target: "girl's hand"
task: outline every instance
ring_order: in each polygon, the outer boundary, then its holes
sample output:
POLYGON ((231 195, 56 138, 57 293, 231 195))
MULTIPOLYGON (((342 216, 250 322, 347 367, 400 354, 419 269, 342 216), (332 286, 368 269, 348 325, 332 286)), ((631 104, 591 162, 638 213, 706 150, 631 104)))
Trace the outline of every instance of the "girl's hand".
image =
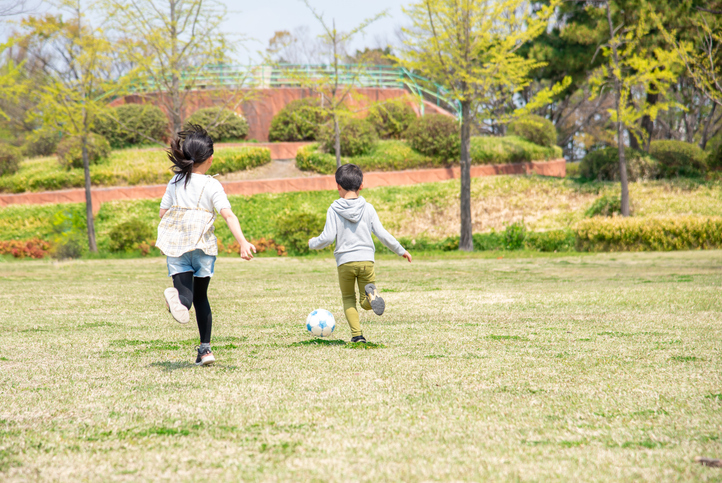
POLYGON ((252 244, 246 241, 245 241, 240 244, 240 255, 242 259, 247 260, 251 260, 253 257, 253 253, 256 253, 256 247, 252 244))
POLYGON ((403 258, 405 258, 409 261, 407 262, 412 262, 412 258, 411 254, 407 251, 403 254, 403 258))

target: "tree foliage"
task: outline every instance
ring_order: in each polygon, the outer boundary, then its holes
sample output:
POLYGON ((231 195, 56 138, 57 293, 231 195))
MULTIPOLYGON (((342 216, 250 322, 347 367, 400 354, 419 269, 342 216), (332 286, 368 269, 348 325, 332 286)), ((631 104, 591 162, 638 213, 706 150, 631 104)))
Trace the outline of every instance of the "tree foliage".
MULTIPOLYGON (((472 124, 489 120, 493 123, 508 121, 513 113, 499 114, 496 105, 508 103, 531 82, 530 73, 545 63, 520 55, 519 50, 523 45, 537 37, 546 30, 550 18, 561 1, 555 0, 532 11, 525 0, 420 0, 404 9, 413 26, 405 29, 405 47, 398 60, 401 65, 422 75, 444 88, 451 98, 461 103, 461 192, 460 196, 461 226, 460 249, 470 251, 473 247, 470 195, 470 141, 472 124)), ((541 91, 523 109, 529 110, 545 103, 569 84, 570 80, 566 78, 561 82, 541 91)))

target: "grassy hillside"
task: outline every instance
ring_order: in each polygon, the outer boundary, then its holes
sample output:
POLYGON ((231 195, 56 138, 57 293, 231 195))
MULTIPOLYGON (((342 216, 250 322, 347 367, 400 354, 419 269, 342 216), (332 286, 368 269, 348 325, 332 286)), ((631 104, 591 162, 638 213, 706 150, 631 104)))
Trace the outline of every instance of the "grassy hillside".
MULTIPOLYGON (((471 152, 472 164, 502 164, 557 159, 562 157, 562 150, 558 146, 546 147, 537 145, 517 136, 497 137, 476 137, 471 138, 471 152)), ((353 163, 358 165, 365 171, 386 171, 423 168, 444 167, 450 164, 448 160, 424 155, 416 151, 404 140, 385 140, 377 143, 367 154, 354 157, 342 157, 342 163, 353 163)), ((325 174, 333 174, 336 169, 335 155, 320 151, 317 143, 299 149, 296 159, 297 165, 300 169, 325 174)))
MULTIPOLYGON (((568 228, 585 218, 585 213, 596 200, 605 195, 618 195, 618 185, 613 183, 582 183, 568 179, 545 178, 533 176, 499 176, 474 179, 472 183, 472 208, 475 233, 498 232, 513 222, 523 222, 529 230, 540 231, 568 228)), ((365 190, 361 193, 375 206, 386 227, 398 238, 440 240, 459 233, 459 181, 452 181, 395 187, 383 187, 365 190)), ((333 192, 302 192, 229 197, 248 238, 277 237, 282 229, 301 214, 305 214, 322 223, 327 208, 337 195, 333 192)), ((634 217, 680 216, 684 215, 719 216, 722 187, 721 182, 699 182, 677 180, 631 183, 630 188, 634 217)), ((84 226, 84 204, 68 205, 33 205, 11 206, 0 210, 0 240, 22 240, 36 237, 52 239, 56 227, 65 219, 74 219, 78 227, 84 226)), ((153 227, 157 225, 159 200, 111 201, 102 205, 96 221, 100 250, 107 248, 109 231, 120 223, 137 217, 153 227)), ((232 238, 226 224, 220 218, 216 223, 218 236, 225 243, 231 242, 232 238)))

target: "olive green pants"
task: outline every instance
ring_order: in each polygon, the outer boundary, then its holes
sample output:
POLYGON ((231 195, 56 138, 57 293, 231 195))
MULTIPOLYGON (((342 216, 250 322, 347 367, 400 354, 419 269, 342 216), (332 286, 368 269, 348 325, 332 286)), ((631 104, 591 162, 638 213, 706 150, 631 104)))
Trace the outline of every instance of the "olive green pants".
POLYGON ((368 310, 372 309, 365 292, 365 286, 370 283, 375 283, 374 263, 369 261, 362 262, 351 262, 338 266, 339 282, 343 301, 344 311, 350 327, 352 337, 360 336, 362 333, 358 312, 356 306, 356 284, 358 287, 360 304, 363 309, 368 310))

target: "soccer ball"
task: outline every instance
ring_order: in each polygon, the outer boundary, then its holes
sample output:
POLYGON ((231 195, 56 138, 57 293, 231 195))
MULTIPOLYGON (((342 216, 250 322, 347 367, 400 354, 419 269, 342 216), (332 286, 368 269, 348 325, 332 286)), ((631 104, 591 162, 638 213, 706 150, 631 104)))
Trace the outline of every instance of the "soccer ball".
POLYGON ((310 334, 317 337, 327 337, 331 335, 335 329, 336 323, 333 314, 326 310, 322 309, 316 309, 309 314, 306 321, 306 327, 310 334))

